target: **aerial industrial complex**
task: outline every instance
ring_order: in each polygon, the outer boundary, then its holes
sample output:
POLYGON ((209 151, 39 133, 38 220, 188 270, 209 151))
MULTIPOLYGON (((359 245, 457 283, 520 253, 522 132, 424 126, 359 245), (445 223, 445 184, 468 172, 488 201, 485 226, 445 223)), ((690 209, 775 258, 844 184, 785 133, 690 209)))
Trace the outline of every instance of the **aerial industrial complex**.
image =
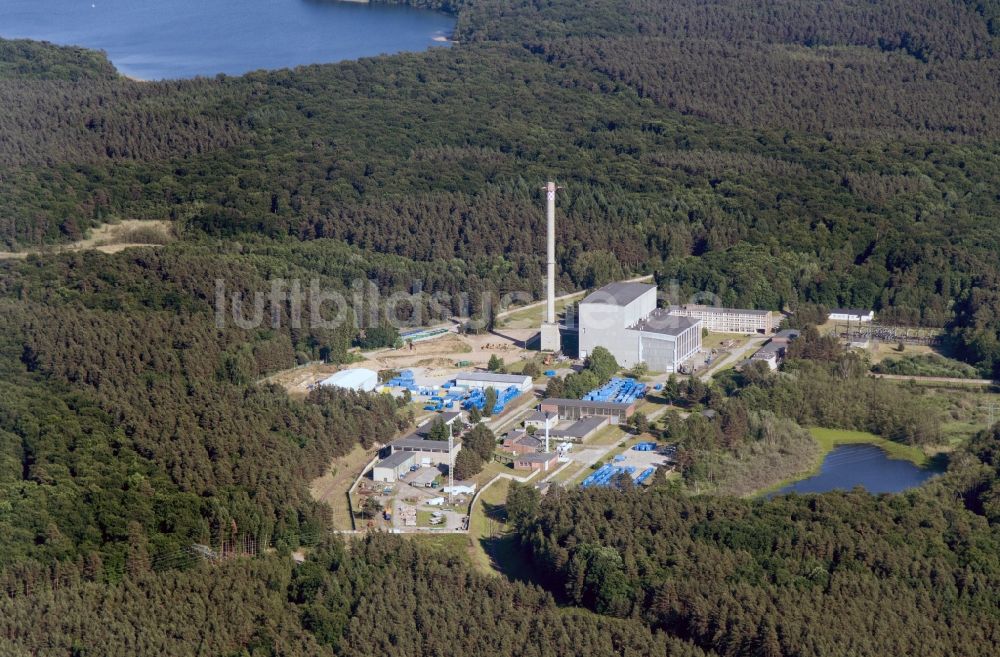
MULTIPOLYGON (((656 285, 637 281, 612 282, 591 292, 577 304, 574 323, 560 324, 555 315, 554 199, 558 187, 549 182, 546 189, 548 231, 545 313, 538 334, 538 346, 547 353, 545 364, 563 362, 561 374, 571 371, 562 353, 564 332, 578 334, 577 371, 599 346, 607 350, 621 368, 634 370, 629 376, 614 376, 577 398, 546 398, 530 375, 480 369, 450 370, 431 376, 417 368, 397 370, 380 386, 377 372, 360 368, 341 371, 319 383, 358 390, 376 389, 399 396, 419 398, 418 406, 433 415, 411 433, 387 443, 365 471, 377 495, 396 500, 385 507, 386 520, 398 528, 431 529, 420 524, 429 513, 435 529, 460 526, 469 518, 455 517, 454 490, 472 494, 487 478, 454 483, 454 464, 474 417, 500 436, 493 452, 492 476, 496 476, 498 464, 519 473, 507 476, 540 482, 574 483, 586 486, 615 486, 626 476, 637 486, 647 482, 658 467, 672 468, 675 447, 645 440, 626 448, 622 426, 631 424, 640 407, 649 413, 648 389, 661 389, 667 376, 677 373, 695 374, 722 352, 728 355, 728 363, 738 367, 757 360, 776 370, 799 331, 776 331, 782 315, 775 311, 692 304, 660 306, 656 285), (725 333, 708 348, 703 345, 703 337, 711 333, 725 333), (613 448, 617 453, 600 465, 613 448)), ((854 309, 835 309, 830 314, 831 321, 872 322, 872 312, 854 309)), ((554 369, 544 371, 547 378, 561 375, 554 369)), ((469 361, 459 360, 455 367, 469 367, 469 361)))

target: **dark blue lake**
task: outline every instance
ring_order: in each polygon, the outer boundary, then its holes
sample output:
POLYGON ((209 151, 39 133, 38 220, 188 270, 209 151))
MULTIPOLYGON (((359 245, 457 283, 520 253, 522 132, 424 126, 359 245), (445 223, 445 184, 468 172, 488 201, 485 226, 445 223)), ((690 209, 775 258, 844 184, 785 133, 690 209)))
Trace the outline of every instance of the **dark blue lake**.
POLYGON ((455 22, 451 15, 403 6, 322 0, 0 0, 0 36, 7 38, 28 38, 104 50, 122 74, 146 80, 211 76, 221 73, 236 75, 259 69, 274 69, 314 63, 326 63, 384 54, 423 50, 436 46, 446 46, 455 22))
POLYGON ((859 485, 872 493, 893 493, 917 486, 936 474, 934 471, 917 466, 909 461, 889 458, 885 451, 872 444, 849 444, 835 447, 824 459, 820 472, 813 476, 793 483, 768 497, 794 492, 801 493, 819 493, 834 490, 849 490, 859 485))

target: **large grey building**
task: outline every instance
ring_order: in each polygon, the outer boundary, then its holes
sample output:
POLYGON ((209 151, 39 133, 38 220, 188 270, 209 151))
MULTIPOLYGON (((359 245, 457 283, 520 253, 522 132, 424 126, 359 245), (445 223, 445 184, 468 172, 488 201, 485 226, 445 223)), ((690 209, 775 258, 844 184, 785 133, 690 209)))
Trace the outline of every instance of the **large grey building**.
POLYGON ((656 286, 648 284, 621 282, 607 285, 589 295, 580 303, 578 316, 580 357, 585 359, 598 345, 608 349, 622 367, 631 367, 643 362, 653 371, 676 372, 682 363, 701 349, 701 319, 675 316, 656 308, 656 286))

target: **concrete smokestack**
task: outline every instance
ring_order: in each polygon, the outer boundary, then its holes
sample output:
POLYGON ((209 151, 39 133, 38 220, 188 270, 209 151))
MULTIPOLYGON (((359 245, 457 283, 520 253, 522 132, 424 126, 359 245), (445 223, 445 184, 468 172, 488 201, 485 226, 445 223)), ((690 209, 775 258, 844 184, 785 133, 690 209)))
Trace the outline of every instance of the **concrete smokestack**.
POLYGON ((546 314, 541 327, 540 340, 540 348, 544 351, 560 352, 561 348, 561 338, 555 314, 555 198, 558 187, 555 183, 550 181, 544 188, 546 192, 547 237, 546 272, 546 314))
POLYGON ((556 323, 555 310, 555 204, 556 186, 554 182, 548 182, 546 188, 547 208, 547 287, 546 322, 552 324, 556 323))

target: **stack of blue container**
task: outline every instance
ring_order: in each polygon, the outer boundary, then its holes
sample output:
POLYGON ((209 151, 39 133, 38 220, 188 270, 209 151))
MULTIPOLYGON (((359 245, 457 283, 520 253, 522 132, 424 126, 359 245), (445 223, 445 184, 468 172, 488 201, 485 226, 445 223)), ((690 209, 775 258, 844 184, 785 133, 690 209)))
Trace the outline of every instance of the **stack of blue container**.
POLYGON ((636 451, 647 452, 656 450, 657 446, 657 442, 641 442, 637 444, 631 448, 636 451))
POLYGON ((636 485, 639 485, 645 482, 655 471, 655 467, 650 467, 646 469, 634 480, 636 485))
POLYGON ((586 488, 594 486, 603 487, 607 487, 611 485, 619 474, 624 473, 632 476, 635 472, 636 468, 633 466, 620 467, 609 464, 605 464, 582 482, 581 487, 586 488))
POLYGON ((644 396, 646 392, 646 385, 634 379, 615 377, 606 384, 587 393, 582 399, 586 401, 612 402, 627 405, 644 396))
MULTIPOLYGON (((506 406, 521 393, 520 389, 515 386, 510 386, 497 392, 497 398, 492 411, 493 415, 502 413, 506 406)), ((475 388, 467 395, 462 403, 462 409, 469 410, 476 408, 482 411, 485 407, 485 391, 479 388, 475 388)))
POLYGON ((398 387, 407 389, 415 393, 419 387, 415 384, 414 377, 412 370, 403 370, 400 374, 387 382, 390 387, 398 387))

